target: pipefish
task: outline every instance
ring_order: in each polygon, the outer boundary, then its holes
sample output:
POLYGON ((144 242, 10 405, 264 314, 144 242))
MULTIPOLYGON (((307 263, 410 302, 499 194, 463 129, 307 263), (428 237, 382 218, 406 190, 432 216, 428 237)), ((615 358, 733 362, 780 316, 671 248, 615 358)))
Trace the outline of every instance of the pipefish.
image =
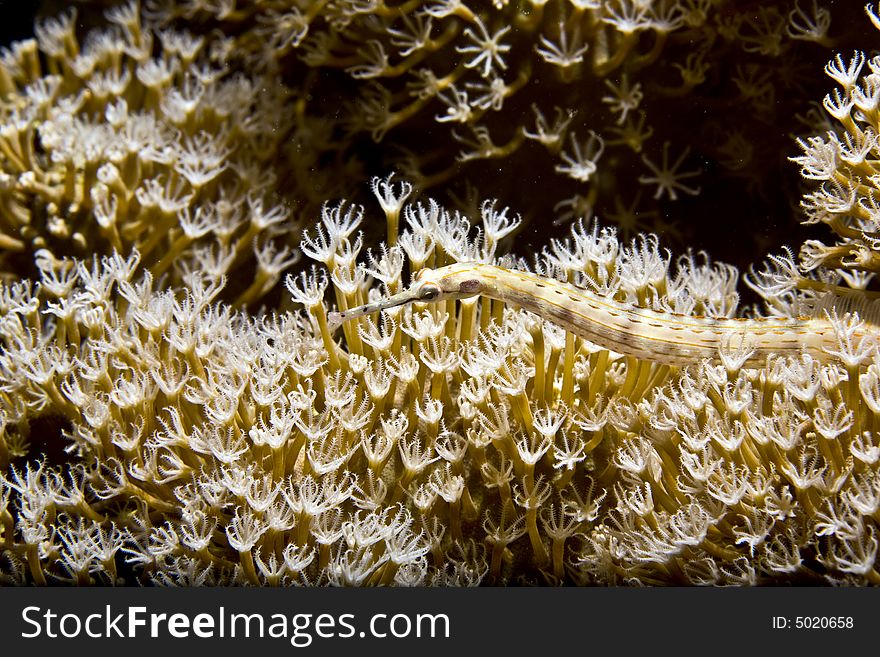
MULTIPOLYGON (((642 308, 600 296, 568 283, 530 273, 482 263, 462 262, 435 269, 420 270, 407 290, 378 301, 327 316, 333 330, 346 321, 374 312, 415 302, 429 303, 481 295, 525 309, 603 348, 641 359, 673 366, 684 366, 706 358, 719 362, 722 348, 739 345, 751 351, 743 364, 750 366, 763 365, 768 355, 796 355, 805 351, 819 360, 827 361, 839 347, 838 334, 830 314, 792 318, 760 318, 756 319, 691 316, 642 308)), ((852 344, 858 345, 862 338, 875 339, 879 328, 862 321, 856 325, 851 336, 852 344)))

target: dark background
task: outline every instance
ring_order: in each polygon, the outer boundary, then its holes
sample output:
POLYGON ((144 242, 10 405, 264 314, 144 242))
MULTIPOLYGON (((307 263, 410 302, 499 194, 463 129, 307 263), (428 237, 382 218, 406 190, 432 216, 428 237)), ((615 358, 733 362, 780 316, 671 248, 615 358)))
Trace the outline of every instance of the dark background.
POLYGON ((0 0, 0 45, 6 46, 13 41, 27 38, 33 34, 33 19, 42 3, 37 0, 0 0))

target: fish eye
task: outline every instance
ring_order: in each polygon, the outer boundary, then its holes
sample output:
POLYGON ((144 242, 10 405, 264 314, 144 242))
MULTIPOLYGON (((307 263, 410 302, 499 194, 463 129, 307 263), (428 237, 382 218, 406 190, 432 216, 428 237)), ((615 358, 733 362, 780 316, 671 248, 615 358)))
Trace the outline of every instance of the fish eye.
POLYGON ((435 286, 431 285, 432 286, 426 286, 420 291, 419 295, 419 299, 423 301, 432 301, 436 299, 440 294, 440 290, 435 286))

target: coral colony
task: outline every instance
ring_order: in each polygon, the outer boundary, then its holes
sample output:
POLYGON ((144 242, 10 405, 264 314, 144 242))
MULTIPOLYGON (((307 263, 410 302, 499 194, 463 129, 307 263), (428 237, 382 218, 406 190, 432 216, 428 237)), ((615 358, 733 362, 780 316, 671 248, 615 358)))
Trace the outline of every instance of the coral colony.
MULTIPOLYGON (((880 14, 871 4, 846 23, 864 27, 858 46, 842 45, 824 0, 760 3, 725 0, 402 0, 149 0, 116 4, 90 2, 36 19, 35 36, 0 50, 0 580, 7 584, 312 585, 633 585, 876 584, 880 508, 880 314, 872 281, 880 265, 880 58, 860 49, 880 43, 880 14), (800 244, 752 246, 740 269, 677 245, 727 204, 717 185, 771 196, 768 207, 808 225, 800 244), (787 110, 781 137, 762 137, 761 126, 787 110), (694 110, 713 119, 691 131, 694 110), (771 161, 790 159, 776 180, 771 161)), ((745 211, 725 225, 724 240, 745 244, 762 218, 745 211)))

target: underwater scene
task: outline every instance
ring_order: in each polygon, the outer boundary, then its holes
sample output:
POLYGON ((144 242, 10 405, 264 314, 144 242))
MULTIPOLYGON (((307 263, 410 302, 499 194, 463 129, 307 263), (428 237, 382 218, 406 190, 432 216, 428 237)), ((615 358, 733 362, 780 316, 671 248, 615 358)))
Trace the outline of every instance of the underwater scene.
POLYGON ((0 583, 5 585, 314 586, 876 586, 880 512, 880 151, 880 7, 855 0, 306 0, 47 0, 5 26, 0 56, 0 583))

